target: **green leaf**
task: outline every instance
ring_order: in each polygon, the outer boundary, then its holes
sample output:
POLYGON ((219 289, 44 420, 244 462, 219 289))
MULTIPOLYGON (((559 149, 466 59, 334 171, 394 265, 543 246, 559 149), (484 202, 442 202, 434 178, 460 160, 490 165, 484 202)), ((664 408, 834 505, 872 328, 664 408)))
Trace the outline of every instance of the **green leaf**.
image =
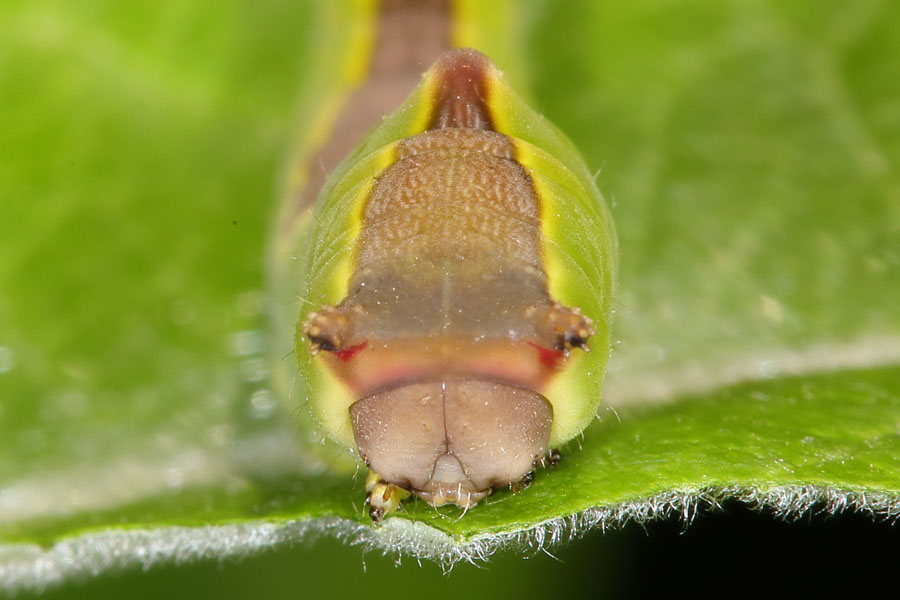
POLYGON ((900 114, 893 58, 900 50, 900 6, 881 2, 584 2, 526 3, 519 24, 519 56, 495 59, 532 83, 534 103, 581 148, 613 208, 620 239, 621 273, 605 412, 555 468, 539 472, 533 487, 519 494, 500 493, 467 513, 415 504, 377 529, 366 520, 360 479, 306 465, 295 448, 295 416, 281 414, 265 380, 269 369, 262 267, 284 162, 297 132, 297 84, 303 106, 340 85, 334 68, 348 44, 350 5, 131 2, 127 5, 6 2, 0 11, 0 397, 0 590, 30 589, 130 565, 237 556, 327 532, 410 555, 449 561, 482 556, 506 544, 542 544, 599 527, 693 511, 731 497, 793 515, 814 505, 834 511, 855 508, 890 517, 900 512, 900 114))

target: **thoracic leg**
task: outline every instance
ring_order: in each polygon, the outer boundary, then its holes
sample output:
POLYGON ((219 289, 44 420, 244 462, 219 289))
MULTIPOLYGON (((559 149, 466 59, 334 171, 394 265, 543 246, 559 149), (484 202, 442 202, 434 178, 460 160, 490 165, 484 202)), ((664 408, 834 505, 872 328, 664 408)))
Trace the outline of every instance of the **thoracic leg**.
POLYGON ((385 515, 396 510, 402 500, 409 496, 410 492, 386 481, 373 471, 369 471, 366 482, 367 500, 369 507, 369 512, 370 516, 374 522, 380 523, 385 515))
POLYGON ((354 345, 360 341, 354 339, 357 320, 364 310, 358 305, 348 308, 326 305, 318 312, 314 312, 309 314, 303 328, 303 333, 308 336, 311 342, 310 352, 315 355, 319 350, 323 350, 332 352, 341 350, 354 345))
POLYGON ((592 320, 582 314, 578 308, 571 308, 564 306, 558 302, 550 302, 545 304, 541 303, 528 308, 525 316, 533 322, 542 341, 549 347, 564 351, 568 351, 575 347, 588 351, 587 340, 595 333, 592 320))

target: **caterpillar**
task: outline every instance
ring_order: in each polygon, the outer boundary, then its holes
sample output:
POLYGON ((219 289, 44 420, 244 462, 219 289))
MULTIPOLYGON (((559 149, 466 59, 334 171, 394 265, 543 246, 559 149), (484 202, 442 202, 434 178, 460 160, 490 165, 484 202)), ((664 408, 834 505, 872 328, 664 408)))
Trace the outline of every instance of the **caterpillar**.
POLYGON ((616 237, 610 213, 585 163, 571 142, 516 94, 490 59, 475 49, 456 48, 440 55, 405 101, 371 130, 327 178, 309 216, 298 231, 294 287, 305 302, 296 317, 294 341, 300 384, 318 430, 336 443, 354 450, 370 470, 366 485, 370 516, 378 522, 412 493, 432 505, 455 504, 468 510, 499 487, 524 488, 532 481, 534 469, 553 457, 558 447, 579 434, 592 420, 599 404, 610 343, 609 327, 616 265, 616 237))

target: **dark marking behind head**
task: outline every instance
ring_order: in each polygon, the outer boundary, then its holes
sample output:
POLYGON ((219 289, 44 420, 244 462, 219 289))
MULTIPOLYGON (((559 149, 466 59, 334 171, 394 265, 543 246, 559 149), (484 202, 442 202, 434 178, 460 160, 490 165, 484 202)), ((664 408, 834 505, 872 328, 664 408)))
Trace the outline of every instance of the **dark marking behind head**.
POLYGON ((435 65, 436 74, 435 105, 427 130, 451 128, 465 128, 487 130, 495 130, 488 105, 488 71, 491 66, 489 59, 479 52, 471 49, 454 49, 443 54, 435 65))

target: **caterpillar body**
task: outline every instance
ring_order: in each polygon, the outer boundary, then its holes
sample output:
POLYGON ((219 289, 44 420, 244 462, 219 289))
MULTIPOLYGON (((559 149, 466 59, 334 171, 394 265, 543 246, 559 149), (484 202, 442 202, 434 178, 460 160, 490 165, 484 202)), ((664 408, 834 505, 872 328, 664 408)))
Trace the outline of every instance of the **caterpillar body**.
POLYGON ((378 521, 411 492, 434 506, 452 502, 468 509, 500 486, 523 487, 554 449, 580 433, 591 422, 598 407, 609 348, 609 325, 616 264, 616 239, 611 217, 586 165, 571 142, 514 94, 490 59, 473 49, 454 49, 442 55, 403 104, 374 128, 328 178, 303 229, 298 263, 299 292, 306 302, 297 320, 295 339, 300 384, 318 428, 337 443, 356 449, 370 471, 368 483, 370 514, 378 521))

